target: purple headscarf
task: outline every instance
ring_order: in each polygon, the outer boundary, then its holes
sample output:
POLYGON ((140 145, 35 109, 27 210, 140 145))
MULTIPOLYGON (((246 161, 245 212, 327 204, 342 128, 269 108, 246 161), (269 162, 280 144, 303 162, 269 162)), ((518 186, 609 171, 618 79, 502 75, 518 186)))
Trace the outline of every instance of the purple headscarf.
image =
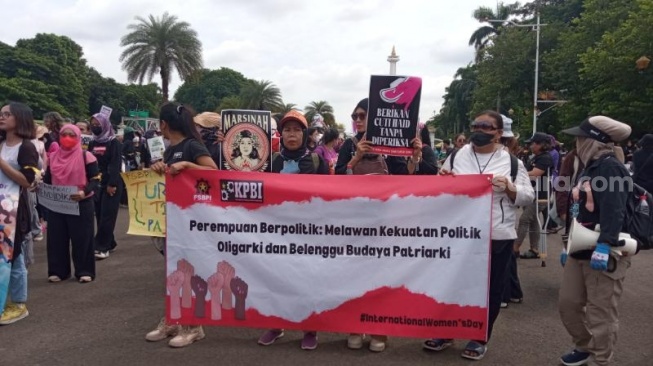
POLYGON ((116 137, 114 133, 113 128, 109 120, 104 114, 96 113, 91 117, 96 119, 100 124, 103 132, 99 135, 94 136, 94 141, 101 143, 106 143, 110 141, 116 137))

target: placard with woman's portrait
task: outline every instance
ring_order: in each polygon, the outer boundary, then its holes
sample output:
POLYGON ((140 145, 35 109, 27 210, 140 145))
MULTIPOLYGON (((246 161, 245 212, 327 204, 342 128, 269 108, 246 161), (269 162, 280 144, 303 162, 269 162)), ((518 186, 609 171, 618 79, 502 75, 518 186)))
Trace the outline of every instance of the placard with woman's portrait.
POLYGON ((222 124, 224 136, 224 141, 222 145, 222 164, 221 169, 240 171, 269 171, 270 163, 271 132, 270 127, 271 114, 267 111, 235 110, 226 110, 222 112, 222 124))

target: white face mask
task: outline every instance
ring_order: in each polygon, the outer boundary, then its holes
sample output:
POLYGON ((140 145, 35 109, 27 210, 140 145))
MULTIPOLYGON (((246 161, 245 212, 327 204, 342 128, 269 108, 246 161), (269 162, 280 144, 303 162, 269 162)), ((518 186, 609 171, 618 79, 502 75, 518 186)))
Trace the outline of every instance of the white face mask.
POLYGON ((314 139, 315 143, 317 143, 322 139, 323 135, 324 134, 319 134, 319 133, 315 135, 314 139))

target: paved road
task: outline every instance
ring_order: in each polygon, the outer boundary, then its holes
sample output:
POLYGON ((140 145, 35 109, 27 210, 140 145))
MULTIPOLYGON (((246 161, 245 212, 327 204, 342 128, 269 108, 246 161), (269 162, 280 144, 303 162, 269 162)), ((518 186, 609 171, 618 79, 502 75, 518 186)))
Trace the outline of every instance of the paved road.
MULTIPOLYGON (((163 314, 164 268, 163 258, 153 248, 147 238, 126 235, 127 211, 121 208, 118 226, 118 250, 108 259, 98 263, 97 281, 84 285, 71 281, 55 284, 48 284, 44 241, 36 244, 36 263, 30 270, 30 296, 28 304, 31 315, 18 323, 0 328, 0 365, 228 365, 232 366, 243 365, 467 365, 474 362, 459 358, 465 342, 460 341, 452 348, 438 354, 422 351, 419 339, 392 338, 388 349, 379 355, 366 350, 352 351, 346 348, 343 334, 321 333, 319 349, 310 352, 299 349, 300 332, 289 332, 279 343, 269 347, 257 346, 256 340, 262 331, 255 329, 233 328, 207 328, 207 338, 185 349, 171 349, 164 343, 149 343, 144 340, 145 333, 153 328, 163 314)), ((559 355, 570 349, 570 341, 558 318, 556 304, 561 272, 556 255, 544 269, 537 260, 520 260, 520 273, 525 293, 525 303, 503 310, 495 326, 495 332, 483 365, 557 365, 559 355)), ((653 365, 653 253, 642 253, 635 258, 627 279, 621 309, 620 336, 614 364, 620 366, 640 366, 653 365)), ((560 237, 550 235, 550 253, 560 253, 560 237)))

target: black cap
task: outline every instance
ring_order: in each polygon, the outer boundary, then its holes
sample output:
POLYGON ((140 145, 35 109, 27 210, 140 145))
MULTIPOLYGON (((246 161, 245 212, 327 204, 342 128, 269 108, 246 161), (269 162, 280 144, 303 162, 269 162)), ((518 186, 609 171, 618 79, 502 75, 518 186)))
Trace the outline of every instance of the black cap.
POLYGON ((544 134, 546 133, 536 132, 530 139, 526 140, 526 143, 529 144, 534 142, 535 143, 539 143, 550 142, 551 140, 549 136, 550 135, 544 134))
POLYGON ((607 143, 612 142, 611 137, 593 124, 591 122, 589 118, 582 122, 579 126, 571 128, 561 131, 563 133, 574 136, 587 137, 594 139, 603 143, 607 143))

